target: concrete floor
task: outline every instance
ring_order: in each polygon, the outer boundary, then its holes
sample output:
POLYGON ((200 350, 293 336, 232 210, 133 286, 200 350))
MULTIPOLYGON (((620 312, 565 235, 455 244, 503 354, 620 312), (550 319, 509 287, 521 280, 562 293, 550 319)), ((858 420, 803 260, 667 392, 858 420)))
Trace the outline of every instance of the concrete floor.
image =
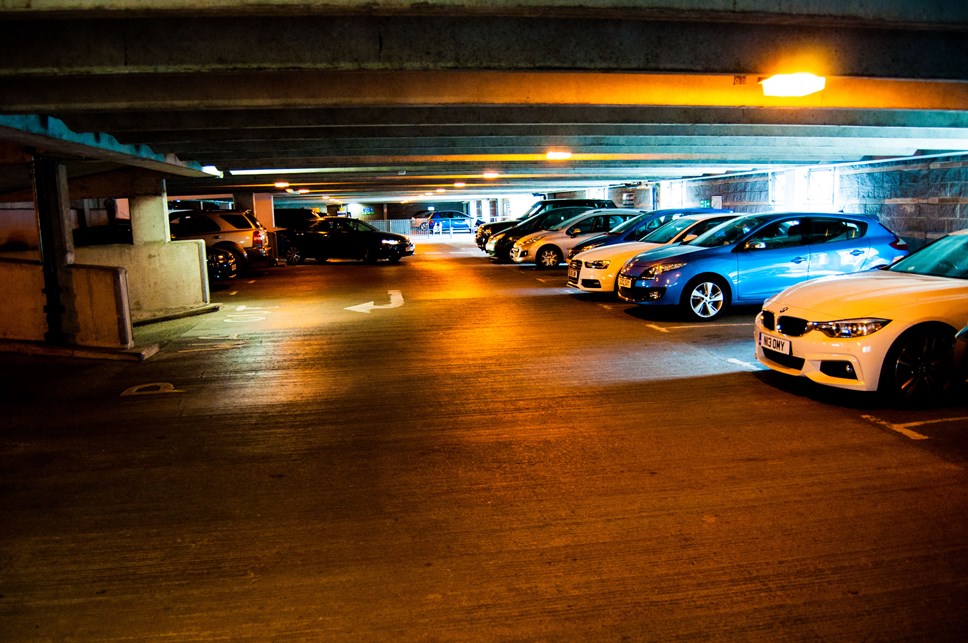
POLYGON ((963 640, 968 627, 968 404, 907 413, 881 406, 876 400, 826 391, 761 370, 752 360, 752 311, 742 309, 715 324, 697 325, 565 291, 564 272, 491 265, 475 247, 462 241, 425 243, 399 265, 370 266, 344 262, 271 269, 217 292, 219 312, 139 329, 140 342, 160 341, 160 352, 142 363, 0 355, 3 409, 0 426, 0 638, 6 641, 212 640, 963 640), (911 440, 896 429, 915 427, 927 440, 911 440))

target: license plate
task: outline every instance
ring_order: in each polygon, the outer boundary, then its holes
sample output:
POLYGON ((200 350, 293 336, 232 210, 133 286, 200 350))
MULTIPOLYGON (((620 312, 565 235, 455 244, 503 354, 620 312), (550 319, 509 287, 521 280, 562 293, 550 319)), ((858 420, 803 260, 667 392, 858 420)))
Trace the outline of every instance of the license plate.
POLYGON ((789 340, 782 339, 765 333, 759 333, 759 345, 764 348, 786 355, 791 355, 791 344, 789 340))
POLYGON ((568 278, 572 280, 577 280, 578 278, 579 273, 579 269, 577 268, 569 268, 568 271, 568 278))
POLYGON ((633 281, 630 277, 624 276, 619 276, 617 284, 621 288, 631 288, 633 281))

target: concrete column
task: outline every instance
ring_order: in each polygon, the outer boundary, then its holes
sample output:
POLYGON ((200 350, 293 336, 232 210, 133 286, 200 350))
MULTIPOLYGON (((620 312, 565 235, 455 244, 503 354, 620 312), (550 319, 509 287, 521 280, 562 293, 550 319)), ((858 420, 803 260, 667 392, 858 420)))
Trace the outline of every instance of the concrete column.
POLYGON ((45 338, 48 342, 59 344, 73 343, 78 327, 77 315, 72 303, 70 266, 75 263, 75 254, 66 168, 60 161, 36 157, 33 161, 33 173, 36 208, 40 233, 40 247, 44 277, 45 311, 48 329, 45 338))
POLYGON ((169 242, 171 238, 168 216, 166 192, 162 183, 161 194, 148 196, 137 196, 129 198, 129 204, 132 227, 133 243, 139 245, 148 243, 169 242))
POLYGON ((246 209, 251 211, 259 222, 271 229, 275 227, 274 212, 274 202, 272 194, 264 193, 241 193, 232 195, 236 209, 246 209))

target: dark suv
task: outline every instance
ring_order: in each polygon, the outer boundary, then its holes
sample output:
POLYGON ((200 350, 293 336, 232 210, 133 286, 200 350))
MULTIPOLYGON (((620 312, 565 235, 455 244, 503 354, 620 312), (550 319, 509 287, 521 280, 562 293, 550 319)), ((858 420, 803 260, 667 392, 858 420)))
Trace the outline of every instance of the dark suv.
POLYGON ((168 213, 172 237, 176 239, 203 239, 207 247, 225 250, 233 255, 240 270, 244 271, 254 263, 271 260, 271 251, 268 232, 249 210, 181 210, 168 213))
POLYGON ((478 227, 475 234, 475 241, 480 249, 485 250, 488 239, 494 234, 515 226, 534 216, 553 209, 565 207, 584 206, 586 210, 591 209, 613 208, 617 207, 614 202, 606 199, 546 199, 534 203, 520 218, 483 224, 478 227))

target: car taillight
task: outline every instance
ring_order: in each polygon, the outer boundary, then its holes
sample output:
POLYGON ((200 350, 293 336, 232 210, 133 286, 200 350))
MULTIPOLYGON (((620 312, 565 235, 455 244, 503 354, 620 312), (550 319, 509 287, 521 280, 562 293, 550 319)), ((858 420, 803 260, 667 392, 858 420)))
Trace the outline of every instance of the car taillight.
POLYGON ((895 238, 895 240, 889 244, 893 248, 900 251, 908 251, 908 244, 899 238, 895 238))
POLYGON ((258 229, 253 232, 253 247, 263 247, 266 242, 266 231, 258 229))

